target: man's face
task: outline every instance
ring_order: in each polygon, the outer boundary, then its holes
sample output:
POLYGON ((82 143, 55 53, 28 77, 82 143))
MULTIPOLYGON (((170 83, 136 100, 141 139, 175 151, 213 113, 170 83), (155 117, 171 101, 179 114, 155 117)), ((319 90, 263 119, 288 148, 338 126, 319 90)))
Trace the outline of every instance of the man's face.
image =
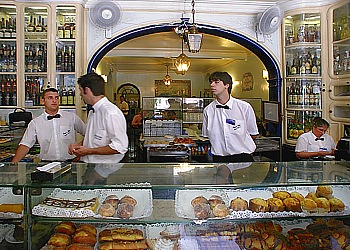
POLYGON ((87 102, 87 96, 85 90, 80 86, 79 85, 80 95, 83 99, 86 104, 90 104, 87 102))
POLYGON ((222 82, 224 81, 218 80, 214 80, 216 81, 211 81, 210 85, 212 93, 216 95, 218 95, 222 93, 226 92, 229 86, 227 83, 226 85, 222 82))
POLYGON ((60 99, 58 93, 56 92, 50 92, 52 91, 45 93, 44 98, 44 105, 46 110, 53 112, 57 112, 59 108, 60 99))
POLYGON ((319 138, 320 137, 324 134, 325 134, 328 128, 327 126, 322 126, 318 127, 314 126, 313 128, 313 132, 315 136, 319 138))

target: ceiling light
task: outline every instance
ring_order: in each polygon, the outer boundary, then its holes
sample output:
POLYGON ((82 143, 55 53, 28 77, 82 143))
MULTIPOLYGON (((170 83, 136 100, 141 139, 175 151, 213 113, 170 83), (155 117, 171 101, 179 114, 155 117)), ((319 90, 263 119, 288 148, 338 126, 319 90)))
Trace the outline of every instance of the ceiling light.
POLYGON ((194 53, 198 53, 201 47, 203 35, 198 33, 198 28, 196 24, 195 23, 195 10, 194 8, 195 2, 196 1, 192 0, 191 5, 192 3, 192 24, 191 26, 186 33, 186 37, 185 37, 189 52, 194 53))
POLYGON ((166 65, 166 74, 163 80, 164 84, 167 86, 169 86, 170 85, 172 80, 168 73, 168 69, 169 65, 167 63, 166 65))
POLYGON ((183 75, 187 72, 191 64, 191 62, 189 58, 183 53, 183 40, 181 40, 182 44, 182 53, 177 57, 175 61, 175 65, 177 70, 177 72, 181 73, 183 75))

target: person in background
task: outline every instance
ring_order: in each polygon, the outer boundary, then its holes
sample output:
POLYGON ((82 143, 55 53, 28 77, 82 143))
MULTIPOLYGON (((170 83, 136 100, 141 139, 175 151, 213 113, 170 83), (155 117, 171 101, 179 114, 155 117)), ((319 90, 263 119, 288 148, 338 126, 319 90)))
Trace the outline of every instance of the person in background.
POLYGON ((38 141, 40 148, 40 153, 39 158, 44 161, 64 161, 71 160, 75 157, 69 154, 68 151, 69 145, 76 142, 76 132, 84 136, 85 134, 86 127, 84 123, 75 113, 64 111, 59 109, 60 98, 59 97, 58 90, 53 88, 49 88, 43 91, 43 100, 45 109, 44 113, 31 121, 28 126, 13 158, 11 162, 16 163, 23 159, 33 145, 38 141))
POLYGON ((177 118, 175 111, 168 111, 167 114, 167 120, 176 120, 177 118))
POLYGON ((327 155, 334 155, 334 151, 336 147, 336 145, 332 137, 325 132, 329 129, 329 124, 326 120, 319 117, 315 117, 314 120, 312 130, 299 136, 296 146, 295 151, 297 157, 303 159, 312 158, 323 157, 327 155))
POLYGON ((143 117, 142 110, 139 110, 135 116, 133 118, 131 124, 132 128, 133 128, 137 129, 142 128, 143 122, 142 123, 143 117))
POLYGON ((120 98, 120 102, 118 106, 123 113, 125 117, 127 117, 129 113, 129 105, 126 101, 124 96, 121 95, 120 98))
POLYGON ((82 143, 69 145, 69 153, 80 158, 81 161, 89 163, 117 163, 122 160, 128 149, 128 141, 126 120, 121 110, 105 97, 105 83, 103 78, 99 75, 93 72, 82 76, 78 79, 80 94, 86 104, 92 105, 92 109, 89 111, 85 138, 82 143))
POLYGON ((211 145, 211 150, 214 162, 253 162, 254 160, 252 154, 255 150, 256 146, 254 141, 259 134, 257 126, 255 113, 251 105, 247 102, 234 98, 230 95, 232 87, 232 77, 226 72, 214 72, 209 76, 209 80, 212 93, 214 94, 216 99, 209 104, 204 110, 203 117, 202 136, 209 138, 211 145))

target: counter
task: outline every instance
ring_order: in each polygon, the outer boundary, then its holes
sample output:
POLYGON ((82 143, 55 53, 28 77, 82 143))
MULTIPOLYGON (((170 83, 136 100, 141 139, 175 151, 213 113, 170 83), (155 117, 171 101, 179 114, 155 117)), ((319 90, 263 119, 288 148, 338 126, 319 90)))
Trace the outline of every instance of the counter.
MULTIPOLYGON (((85 164, 81 163, 73 164, 71 170, 50 182, 35 182, 30 180, 30 173, 38 166, 44 164, 24 163, 15 164, 5 163, 0 170, 0 177, 9 181, 0 183, 1 190, 10 189, 6 194, 10 197, 20 194, 13 202, 25 204, 23 212, 16 217, 10 217, 6 213, 1 220, 1 226, 9 225, 14 228, 20 224, 25 224, 24 243, 12 243, 11 247, 22 249, 43 249, 54 233, 54 228, 63 221, 73 222, 77 226, 88 223, 94 226, 98 232, 115 228, 140 229, 148 248, 153 249, 150 245, 164 239, 164 233, 177 228, 178 249, 213 249, 208 246, 216 247, 228 244, 227 239, 219 237, 219 233, 226 227, 226 231, 237 235, 238 227, 261 227, 262 223, 267 226, 271 224, 285 236, 292 234, 294 228, 308 226, 313 227, 315 223, 324 223, 327 227, 336 223, 341 228, 347 228, 348 219, 350 214, 350 163, 345 161, 305 162, 265 162, 218 164, 208 163, 147 163, 85 164), (316 192, 320 186, 332 188, 332 195, 342 201, 345 205, 344 210, 310 213, 305 210, 298 211, 290 210, 256 212, 250 205, 251 199, 258 198, 266 200, 272 197, 276 192, 283 191, 290 193, 297 192, 304 196, 311 192, 316 192), (200 195, 209 200, 212 195, 220 196, 226 209, 230 207, 232 200, 240 197, 249 203, 249 207, 243 211, 228 210, 228 214, 222 217, 215 217, 212 211, 206 219, 199 219, 190 202, 200 195), (110 216, 101 216, 100 211, 101 206, 110 195, 116 195, 120 201, 124 196, 130 196, 137 201, 132 213, 127 218, 116 212, 110 216), (77 202, 82 207, 66 207, 77 202), (212 238, 204 235, 217 236, 212 238)), ((240 238, 230 242, 242 249, 242 244, 249 244, 244 233, 240 238)), ((0 248, 11 243, 3 240, 0 244, 0 248)), ((286 242, 295 244, 288 236, 286 242)), ((96 249, 102 244, 97 242, 96 249)), ((316 230, 325 230, 321 227, 316 230)), ((14 234, 9 231, 5 234, 14 234)))

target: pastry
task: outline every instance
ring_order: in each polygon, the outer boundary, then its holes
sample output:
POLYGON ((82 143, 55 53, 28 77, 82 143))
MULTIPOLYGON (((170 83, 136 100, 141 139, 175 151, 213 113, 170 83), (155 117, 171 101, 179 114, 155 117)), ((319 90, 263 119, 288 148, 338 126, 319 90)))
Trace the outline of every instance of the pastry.
POLYGON ((343 202, 340 199, 336 198, 332 198, 328 200, 330 204, 330 211, 333 212, 339 212, 344 211, 345 206, 343 202))
POLYGON ((99 244, 99 250, 114 250, 129 249, 140 250, 147 249, 148 247, 145 240, 140 240, 142 241, 128 242, 129 241, 121 242, 107 242, 99 244))
POLYGON ((194 210, 194 214, 196 218, 201 219, 206 219, 211 216, 209 215, 211 214, 210 205, 202 203, 198 204, 193 207, 194 210))
POLYGON ((102 216, 109 217, 113 217, 114 213, 115 215, 116 209, 113 207, 114 206, 108 203, 105 203, 101 205, 99 210, 98 213, 102 216))
POLYGON ((201 196, 199 196, 195 197, 193 200, 192 198, 191 204, 193 207, 198 204, 200 203, 204 203, 208 204, 209 202, 205 197, 201 196))
POLYGON ((82 230, 77 232, 72 236, 72 241, 75 243, 88 244, 86 245, 94 246, 96 242, 96 235, 93 234, 89 232, 82 230))
POLYGON ((305 198, 302 202, 301 200, 301 207, 304 212, 312 213, 316 213, 318 212, 317 205, 315 201, 309 198, 305 198))
POLYGON ((209 198, 208 202, 209 201, 210 208, 213 209, 216 205, 221 204, 225 204, 225 203, 222 198, 222 197, 217 195, 213 195, 209 198))
POLYGON ((333 198, 332 193, 333 195, 333 191, 331 186, 325 185, 327 186, 318 186, 316 190, 316 196, 319 198, 323 197, 324 198, 328 199, 333 198))
POLYGON ((286 191, 276 191, 278 192, 274 192, 273 195, 274 198, 277 198, 283 201, 285 199, 291 197, 290 193, 286 191))
POLYGON ((65 221, 60 223, 55 227, 55 231, 58 233, 62 233, 66 234, 71 235, 75 233, 76 228, 74 224, 75 223, 73 223, 69 221, 65 221))
POLYGON ((97 232, 97 231, 96 227, 90 224, 82 224, 76 228, 76 232, 83 231, 89 232, 94 235, 96 236, 97 232))
POLYGON ((310 192, 304 197, 306 198, 313 199, 311 200, 316 200, 317 198, 316 193, 314 192, 310 192))
POLYGON ((138 229, 120 228, 116 228, 114 229, 106 229, 100 232, 99 235, 99 242, 118 241, 137 241, 142 240, 144 239, 144 235, 142 231, 138 229))
POLYGON ((282 200, 281 200, 277 198, 269 198, 267 201, 268 207, 268 211, 273 212, 284 211, 285 207, 282 200))
POLYGON ((69 235, 61 233, 55 233, 55 234, 51 236, 47 244, 52 246, 59 247, 64 247, 68 246, 71 242, 71 237, 69 235))
POLYGON ((225 217, 230 214, 229 210, 225 204, 217 204, 212 210, 213 215, 216 217, 225 217))
POLYGON ((290 193, 290 194, 292 198, 297 198, 300 202, 305 199, 304 198, 304 197, 301 193, 294 191, 290 193))
POLYGON ((104 201, 104 203, 111 204, 114 208, 118 208, 117 207, 120 201, 118 197, 115 195, 109 195, 109 197, 108 195, 104 201))
POLYGON ((240 197, 238 197, 236 198, 232 200, 231 199, 230 205, 230 209, 232 209, 234 211, 243 211, 248 209, 248 202, 240 197))
POLYGON ((328 200, 326 198, 322 197, 321 198, 317 198, 315 201, 317 205, 318 211, 319 213, 323 213, 330 212, 330 204, 328 200))
POLYGON ((6 213, 10 212, 20 214, 22 214, 24 207, 24 205, 22 204, 0 204, 0 212, 6 213))
POLYGON ((136 206, 137 205, 137 201, 132 197, 128 195, 126 195, 120 199, 119 203, 127 203, 133 206, 136 206))
POLYGON ((296 198, 289 197, 291 198, 287 198, 283 200, 283 202, 285 206, 286 211, 299 212, 303 211, 301 210, 300 201, 296 198))
POLYGON ((133 216, 134 208, 134 206, 128 203, 124 203, 120 202, 116 211, 117 216, 124 219, 127 219, 133 216))
POLYGON ((89 245, 83 244, 74 243, 70 245, 65 249, 68 250, 94 250, 94 247, 89 245))
POLYGON ((92 198, 88 200, 69 200, 60 198, 56 198, 49 196, 43 202, 44 205, 62 208, 81 209, 89 209, 93 211, 94 212, 96 212, 98 205, 98 199, 96 198, 92 198))
POLYGON ((174 240, 178 239, 180 236, 179 226, 177 225, 170 225, 166 226, 165 230, 161 231, 160 234, 162 236, 167 239, 174 240))
POLYGON ((263 199, 259 198, 253 198, 249 200, 249 209, 254 212, 267 212, 268 210, 268 206, 267 202, 263 199))

